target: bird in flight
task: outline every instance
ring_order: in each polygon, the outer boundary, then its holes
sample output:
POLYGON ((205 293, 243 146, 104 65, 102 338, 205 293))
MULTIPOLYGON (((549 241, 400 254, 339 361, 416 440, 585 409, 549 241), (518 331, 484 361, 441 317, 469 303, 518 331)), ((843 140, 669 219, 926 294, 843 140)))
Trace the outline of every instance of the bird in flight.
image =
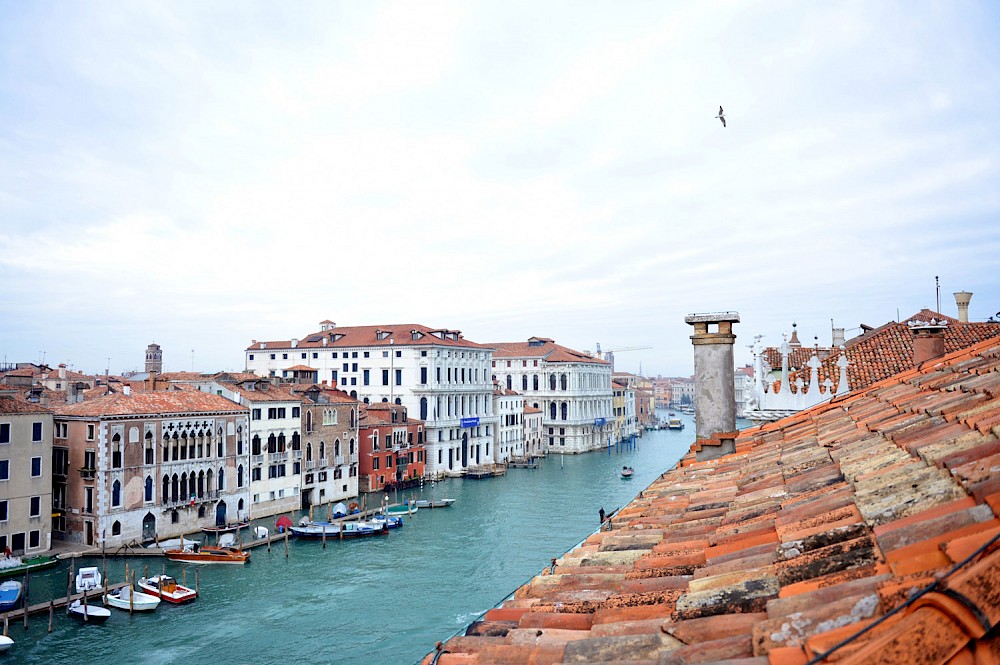
POLYGON ((724 114, 723 108, 724 107, 720 106, 718 115, 716 116, 722 123, 723 127, 726 127, 726 122, 724 114))

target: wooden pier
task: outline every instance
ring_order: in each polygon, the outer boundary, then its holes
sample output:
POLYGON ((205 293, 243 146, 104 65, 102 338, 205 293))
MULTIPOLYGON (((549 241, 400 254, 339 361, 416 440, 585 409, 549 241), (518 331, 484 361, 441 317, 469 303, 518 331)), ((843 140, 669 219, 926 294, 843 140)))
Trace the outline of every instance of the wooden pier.
POLYGON ((496 464, 492 465, 489 465, 477 467, 472 467, 467 470, 465 476, 471 479, 481 479, 485 478, 505 475, 507 468, 503 465, 496 464))
MULTIPOLYGON (((55 609, 64 608, 75 600, 82 600, 86 594, 88 604, 103 606, 102 597, 106 590, 102 588, 83 593, 72 594, 68 597, 56 598, 49 602, 35 604, 6 612, 3 618, 9 621, 23 618, 26 611, 29 617, 50 612, 50 606, 55 609)), ((107 585, 106 592, 111 592, 127 585, 125 582, 107 585)))

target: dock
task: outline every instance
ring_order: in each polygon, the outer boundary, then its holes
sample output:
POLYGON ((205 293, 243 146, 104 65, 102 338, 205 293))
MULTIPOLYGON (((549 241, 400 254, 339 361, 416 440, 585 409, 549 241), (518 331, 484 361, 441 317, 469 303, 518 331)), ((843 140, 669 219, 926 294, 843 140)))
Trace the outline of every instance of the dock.
POLYGON ((472 467, 467 470, 465 476, 471 479, 480 479, 505 475, 507 468, 503 465, 495 464, 476 467, 472 467))
MULTIPOLYGON (((103 606, 101 599, 105 592, 104 588, 82 593, 72 594, 67 597, 56 598, 49 602, 33 604, 25 608, 14 609, 4 613, 5 620, 11 621, 23 618, 26 611, 29 617, 48 613, 51 605, 54 609, 64 608, 75 600, 82 600, 86 594, 88 604, 103 606)), ((106 591, 110 592, 126 586, 125 582, 107 585, 106 591)))

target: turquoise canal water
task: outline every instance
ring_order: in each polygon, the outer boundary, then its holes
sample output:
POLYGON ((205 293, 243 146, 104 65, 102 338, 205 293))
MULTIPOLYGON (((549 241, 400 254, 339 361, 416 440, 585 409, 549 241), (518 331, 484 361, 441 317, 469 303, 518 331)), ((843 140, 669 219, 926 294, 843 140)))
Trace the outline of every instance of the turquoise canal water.
MULTIPOLYGON (((694 436, 694 423, 687 417, 685 430, 648 432, 631 448, 545 459, 538 470, 510 469, 505 477, 480 480, 450 480, 398 495, 400 500, 408 496, 458 499, 451 508, 419 511, 386 537, 341 542, 291 541, 287 559, 283 544, 255 549, 247 566, 200 566, 199 571, 200 598, 189 606, 160 606, 153 614, 131 616, 117 610, 104 626, 80 625, 57 612, 53 633, 47 633, 48 616, 33 617, 26 632, 19 621, 8 626, 15 647, 0 660, 9 663, 49 663, 102 664, 132 662, 155 664, 205 662, 247 663, 356 664, 412 663, 501 601, 543 568, 597 529, 599 508, 609 511, 623 506, 686 453, 694 436), (620 478, 621 466, 628 464, 636 470, 631 479, 620 478)), ((67 566, 31 576, 31 602, 66 594, 67 566)), ((166 571, 193 586, 196 566, 167 562, 166 571)), ((151 575, 163 571, 163 559, 130 559, 131 568, 149 566, 151 575)), ((124 560, 107 559, 109 580, 123 580, 124 560)), ((100 558, 78 560, 78 565, 102 565, 100 558)), ((273 527, 273 517, 259 522, 273 527)))

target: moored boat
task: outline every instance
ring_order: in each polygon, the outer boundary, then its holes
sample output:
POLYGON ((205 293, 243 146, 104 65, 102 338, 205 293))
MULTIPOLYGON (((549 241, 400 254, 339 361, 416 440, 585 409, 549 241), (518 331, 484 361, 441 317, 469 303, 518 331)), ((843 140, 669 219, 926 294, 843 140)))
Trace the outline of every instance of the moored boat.
POLYGON ((9 580, 0 584, 0 612, 5 612, 18 607, 21 601, 22 583, 18 581, 9 580))
POLYGON ((164 575, 158 575, 148 578, 140 578, 137 585, 145 592, 171 603, 180 604, 194 601, 198 595, 195 590, 177 583, 174 578, 164 575))
POLYGON ((676 417, 670 417, 667 422, 667 428, 671 430, 682 430, 684 427, 684 423, 680 418, 676 417))
POLYGON ((211 527, 203 527, 202 532, 208 535, 215 535, 225 533, 234 533, 241 529, 248 528, 250 525, 249 519, 235 523, 230 523, 223 525, 219 525, 211 527))
POLYGON ((449 498, 445 498, 443 499, 433 499, 429 500, 419 499, 415 500, 414 504, 416 508, 426 508, 430 509, 434 508, 449 507, 457 500, 449 498))
POLYGON ((298 526, 289 527, 292 534, 300 538, 309 539, 326 539, 355 538, 388 534, 388 524, 377 525, 364 522, 348 522, 342 523, 320 522, 307 522, 298 526))
POLYGON ((180 549, 173 549, 165 551, 165 555, 169 560, 191 563, 232 564, 242 565, 248 562, 250 557, 250 552, 233 547, 225 546, 226 547, 192 544, 191 546, 180 549))
POLYGON ((99 567, 94 567, 81 567, 76 575, 75 584, 76 593, 82 593, 102 588, 103 580, 99 567))
POLYGON ((0 558, 0 578, 11 576, 22 576, 26 573, 57 566, 58 560, 53 556, 17 557, 12 557, 0 558))
POLYGON ((13 646, 14 642, 9 636, 0 635, 0 653, 5 652, 13 646))
POLYGON ((405 516, 417 512, 418 506, 413 502, 408 500, 402 504, 388 507, 385 511, 388 516, 405 516))
POLYGON ((621 473, 622 478, 629 478, 633 475, 634 471, 633 467, 623 466, 621 473))
POLYGON ((111 616, 111 612, 106 608, 96 605, 85 605, 79 600, 75 600, 68 608, 67 612, 70 617, 88 623, 103 623, 111 616))
POLYGON ((381 513, 376 513, 366 522, 380 529, 383 524, 390 529, 401 528, 403 525, 403 521, 401 517, 393 516, 387 516, 381 513))
POLYGON ((104 596, 104 602, 108 606, 128 611, 146 612, 155 610, 161 602, 159 598, 153 595, 134 590, 131 584, 129 584, 109 593, 104 596))

